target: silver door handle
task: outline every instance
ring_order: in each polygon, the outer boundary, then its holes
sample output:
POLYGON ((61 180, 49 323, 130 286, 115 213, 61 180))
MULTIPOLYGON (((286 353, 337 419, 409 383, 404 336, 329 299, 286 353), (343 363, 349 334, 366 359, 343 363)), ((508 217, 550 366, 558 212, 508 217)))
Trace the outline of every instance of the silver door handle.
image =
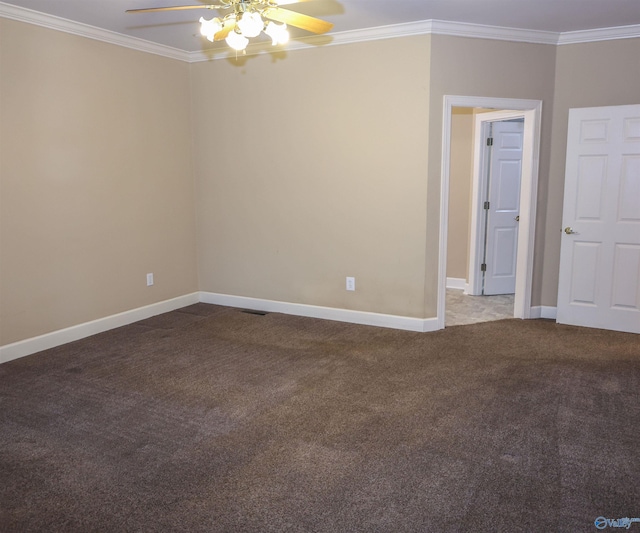
POLYGON ((517 222, 519 222, 520 218, 519 215, 517 216, 513 219, 517 222))
POLYGON ((579 233, 575 231, 570 227, 569 226, 565 228, 564 231, 567 235, 574 234, 576 234, 579 233))

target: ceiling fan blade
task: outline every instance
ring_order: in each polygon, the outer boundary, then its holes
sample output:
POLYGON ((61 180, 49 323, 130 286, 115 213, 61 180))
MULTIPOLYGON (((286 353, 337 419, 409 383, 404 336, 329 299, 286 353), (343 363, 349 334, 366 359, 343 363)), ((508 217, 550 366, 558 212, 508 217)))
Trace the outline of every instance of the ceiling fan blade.
POLYGON ((330 31, 333 26, 333 24, 323 20, 289 10, 280 8, 268 8, 263 13, 264 16, 272 20, 285 23, 288 25, 300 28, 317 34, 321 34, 330 31))
MULTIPOLYGON (((134 9, 125 10, 128 13, 143 13, 156 12, 180 10, 201 9, 222 9, 231 7, 233 5, 232 1, 225 4, 202 4, 196 5, 174 6, 150 8, 134 9)), ((311 0, 280 0, 275 2, 278 5, 285 5, 309 1, 311 0)))
POLYGON ((223 28, 214 35, 214 41, 224 40, 228 35, 236 26, 236 22, 235 18, 230 18, 223 20, 223 28))
POLYGON ((147 13, 152 12, 173 11, 178 10, 201 9, 220 9, 230 7, 226 5, 207 5, 201 4, 199 5, 175 6, 165 7, 134 9, 126 10, 127 13, 147 13))

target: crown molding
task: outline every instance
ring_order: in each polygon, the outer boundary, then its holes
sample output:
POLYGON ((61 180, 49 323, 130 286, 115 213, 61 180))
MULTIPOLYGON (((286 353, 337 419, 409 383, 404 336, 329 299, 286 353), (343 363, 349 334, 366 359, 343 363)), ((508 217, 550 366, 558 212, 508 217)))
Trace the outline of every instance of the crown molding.
POLYGON ((104 29, 32 10, 0 2, 0 17, 6 18, 72 34, 153 54, 184 61, 188 61, 188 53, 181 50, 104 29))
MULTIPOLYGON (((543 44, 560 45, 632 38, 640 38, 640 25, 618 27, 560 33, 435 20, 426 20, 306 37, 290 41, 285 48, 274 48, 264 43, 255 43, 248 46, 246 52, 247 56, 270 52, 299 50, 419 35, 439 35, 543 44)), ((191 63, 196 62, 226 59, 234 55, 226 48, 189 52, 85 24, 5 3, 0 1, 0 17, 16 20, 108 43, 191 63)))
POLYGON ((640 25, 630 25, 626 26, 577 31, 567 32, 560 34, 558 42, 559 45, 583 43, 633 38, 640 38, 640 25))
POLYGON ((499 40, 540 44, 547 44, 556 45, 560 34, 555 32, 502 27, 455 22, 433 20, 431 34, 472 38, 499 40))
MULTIPOLYGON (((505 40, 523 42, 546 44, 557 44, 559 33, 510 28, 464 23, 435 20, 424 20, 412 22, 396 24, 328 34, 332 39, 328 44, 333 45, 346 44, 401 37, 431 34, 475 38, 505 40)), ((318 39, 318 37, 312 37, 308 40, 318 39)))
MULTIPOLYGON (((432 20, 426 20, 399 24, 389 25, 301 38, 290 41, 286 46, 286 51, 292 51, 297 50, 381 40, 402 37, 433 34, 472 38, 478 38, 555 45, 558 41, 558 33, 526 30, 432 20)), ((233 57, 233 53, 226 50, 210 50, 189 53, 189 62, 198 62, 233 57)), ((245 56, 249 56, 272 51, 272 47, 259 43, 248 45, 245 56)))

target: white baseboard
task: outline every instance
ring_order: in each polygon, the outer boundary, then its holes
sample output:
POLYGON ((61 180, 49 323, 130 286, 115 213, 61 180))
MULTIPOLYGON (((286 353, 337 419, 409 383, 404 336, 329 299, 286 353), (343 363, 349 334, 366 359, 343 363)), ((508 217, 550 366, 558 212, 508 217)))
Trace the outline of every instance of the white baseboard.
POLYGON ((439 330, 437 318, 424 319, 402 316, 350 310, 284 302, 204 292, 190 294, 131 310, 42 335, 0 347, 0 364, 112 329, 167 312, 200 302, 254 310, 259 310, 366 325, 420 332, 427 332, 439 330))
POLYGON ((70 342, 154 316, 199 302, 199 294, 197 292, 124 312, 49 333, 0 347, 0 363, 6 362, 70 342))
POLYGON ((531 309, 530 319, 536 319, 540 318, 545 319, 551 319, 555 320, 557 317, 557 308, 553 306, 532 306, 531 309))
MULTIPOLYGON (((154 316, 200 302, 254 310, 259 310, 315 318, 418 332, 430 332, 440 329, 437 318, 424 319, 402 316, 309 305, 206 292, 196 292, 99 319, 0 347, 0 364, 41 351, 154 316)), ((530 318, 556 319, 558 308, 550 306, 532 306, 530 318)), ((466 284, 465 279, 447 278, 447 288, 465 289, 466 284)))
POLYGON ((462 278, 454 278, 446 277, 446 289, 452 289, 465 290, 467 286, 466 279, 462 278))
POLYGON ((359 311, 284 302, 206 292, 200 292, 200 302, 240 308, 287 314, 359 324, 391 328, 419 332, 426 332, 439 330, 437 318, 424 319, 359 311))

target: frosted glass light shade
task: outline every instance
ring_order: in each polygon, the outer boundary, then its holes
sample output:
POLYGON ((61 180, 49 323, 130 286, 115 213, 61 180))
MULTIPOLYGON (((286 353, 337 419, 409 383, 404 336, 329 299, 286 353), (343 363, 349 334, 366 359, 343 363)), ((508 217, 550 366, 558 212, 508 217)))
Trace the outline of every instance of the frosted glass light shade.
POLYGON ((264 32, 271 37, 273 45, 284 44, 288 42, 289 38, 289 33, 286 28, 286 24, 278 25, 273 22, 269 22, 264 32))
POLYGON ((245 12, 237 23, 239 29, 243 36, 250 38, 258 36, 264 27, 264 22, 260 14, 256 12, 245 12))
POLYGON ((206 20, 203 16, 198 20, 201 24, 200 31, 201 35, 205 36, 209 41, 213 42, 215 34, 219 32, 223 27, 219 18, 214 18, 210 20, 206 20))
POLYGON ((235 31, 231 31, 225 40, 229 46, 235 50, 240 51, 244 50, 248 44, 249 40, 246 37, 235 31))

